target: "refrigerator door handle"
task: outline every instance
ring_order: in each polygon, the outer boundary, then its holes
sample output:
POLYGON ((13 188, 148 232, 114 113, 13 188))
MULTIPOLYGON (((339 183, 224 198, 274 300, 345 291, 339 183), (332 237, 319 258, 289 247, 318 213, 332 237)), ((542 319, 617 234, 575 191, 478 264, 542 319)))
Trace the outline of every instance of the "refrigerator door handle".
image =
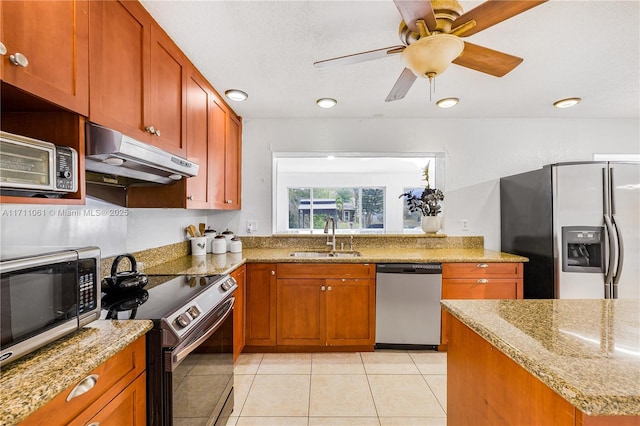
POLYGON ((613 276, 615 264, 615 252, 614 252, 616 245, 613 226, 611 220, 608 215, 604 215, 605 226, 607 234, 609 245, 609 249, 608 264, 607 271, 605 277, 605 286, 610 285, 613 276))
POLYGON ((612 166, 609 170, 609 181, 610 203, 610 208, 612 224, 616 232, 618 261, 616 271, 613 277, 613 291, 612 298, 618 298, 618 285, 620 278, 624 261, 624 254, 622 234, 619 225, 616 220, 615 200, 614 195, 615 195, 614 174, 614 170, 612 166))

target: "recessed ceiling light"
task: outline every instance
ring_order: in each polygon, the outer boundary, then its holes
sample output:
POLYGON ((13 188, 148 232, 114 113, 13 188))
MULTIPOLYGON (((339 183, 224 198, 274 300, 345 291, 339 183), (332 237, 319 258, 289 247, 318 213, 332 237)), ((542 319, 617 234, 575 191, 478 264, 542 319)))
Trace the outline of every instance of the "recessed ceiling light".
POLYGON ((337 103, 336 99, 330 98, 321 98, 316 101, 316 103, 319 107, 327 109, 330 108, 334 107, 337 103))
POLYGON ((460 99, 456 98, 445 98, 438 100, 436 103, 437 106, 441 108, 450 108, 458 104, 460 99))
POLYGON ((245 101, 248 97, 247 93, 243 91, 236 89, 232 89, 225 91, 225 96, 231 100, 236 101, 245 101))
POLYGON ((581 98, 577 97, 571 97, 573 98, 568 98, 559 100, 553 103, 553 106, 557 108, 568 108, 576 105, 581 102, 581 98))

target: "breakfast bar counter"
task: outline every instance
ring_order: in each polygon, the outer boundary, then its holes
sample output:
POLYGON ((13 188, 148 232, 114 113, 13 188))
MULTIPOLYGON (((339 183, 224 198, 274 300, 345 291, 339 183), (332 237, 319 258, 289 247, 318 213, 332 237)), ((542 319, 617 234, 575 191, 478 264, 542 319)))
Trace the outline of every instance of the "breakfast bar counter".
POLYGON ((494 424, 498 421, 515 424, 595 424, 596 419, 601 424, 640 424, 640 375, 640 300, 444 300, 441 305, 453 318, 449 330, 448 375, 448 406, 449 424, 494 424))

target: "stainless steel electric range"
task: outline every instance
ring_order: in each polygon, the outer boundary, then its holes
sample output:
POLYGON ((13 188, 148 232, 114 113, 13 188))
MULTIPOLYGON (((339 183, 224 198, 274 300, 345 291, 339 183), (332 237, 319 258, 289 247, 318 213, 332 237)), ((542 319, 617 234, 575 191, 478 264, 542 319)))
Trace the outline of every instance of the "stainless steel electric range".
POLYGON ((228 275, 204 276, 165 276, 149 276, 149 282, 144 289, 112 292, 102 295, 102 319, 147 319, 153 321, 154 327, 147 335, 147 424, 167 426, 177 424, 225 425, 233 407, 233 318, 234 292, 237 287, 235 280, 228 275))

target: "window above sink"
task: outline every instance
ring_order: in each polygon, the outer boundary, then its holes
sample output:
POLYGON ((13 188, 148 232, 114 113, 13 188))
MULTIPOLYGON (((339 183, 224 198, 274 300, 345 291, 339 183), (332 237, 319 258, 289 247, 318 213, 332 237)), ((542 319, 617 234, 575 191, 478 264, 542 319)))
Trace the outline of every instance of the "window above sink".
POLYGON ((406 203, 399 195, 413 188, 424 188, 423 173, 424 167, 429 164, 430 185, 444 190, 444 153, 291 153, 273 153, 273 234, 323 234, 326 217, 333 217, 336 221, 336 234, 401 234, 422 233, 419 216, 415 217, 407 211, 406 203))

